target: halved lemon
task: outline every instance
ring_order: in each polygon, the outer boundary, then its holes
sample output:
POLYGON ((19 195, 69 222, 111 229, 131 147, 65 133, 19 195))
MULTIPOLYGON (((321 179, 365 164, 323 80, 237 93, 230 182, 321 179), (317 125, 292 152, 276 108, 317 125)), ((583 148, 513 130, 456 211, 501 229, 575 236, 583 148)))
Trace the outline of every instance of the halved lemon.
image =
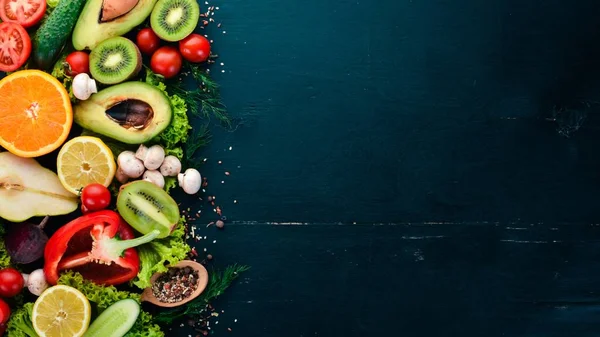
POLYGON ((96 137, 84 136, 80 136, 72 139, 63 145, 57 157, 57 174, 63 186, 72 193, 78 194, 82 188, 92 183, 98 183, 108 187, 111 183, 114 177, 116 170, 116 163, 112 152, 102 140, 96 137))
POLYGON ((32 321, 34 329, 40 337, 81 337, 89 327, 91 316, 91 307, 89 302, 85 295, 78 290, 72 287, 63 285, 56 285, 45 290, 36 301, 32 310, 32 321))

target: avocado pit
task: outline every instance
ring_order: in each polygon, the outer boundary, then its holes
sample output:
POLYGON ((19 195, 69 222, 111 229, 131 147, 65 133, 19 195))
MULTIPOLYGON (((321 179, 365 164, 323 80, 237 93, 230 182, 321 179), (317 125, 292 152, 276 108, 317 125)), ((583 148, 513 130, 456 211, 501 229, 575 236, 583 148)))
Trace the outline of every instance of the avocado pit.
POLYGON ((101 23, 107 22, 111 21, 128 13, 134 8, 136 7, 140 0, 103 0, 102 5, 102 10, 100 14, 99 21, 101 23))
POLYGON ((146 102, 136 99, 128 99, 116 103, 106 110, 106 115, 110 119, 126 129, 132 128, 137 129, 145 129, 150 123, 154 116, 154 112, 151 106, 146 102))

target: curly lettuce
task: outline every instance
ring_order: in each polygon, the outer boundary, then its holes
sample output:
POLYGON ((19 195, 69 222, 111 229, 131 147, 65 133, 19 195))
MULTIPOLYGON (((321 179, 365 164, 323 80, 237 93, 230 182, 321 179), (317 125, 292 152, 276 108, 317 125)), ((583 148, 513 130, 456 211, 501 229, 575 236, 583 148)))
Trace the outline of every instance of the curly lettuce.
POLYGON ((140 270, 137 276, 131 283, 136 286, 142 289, 149 287, 151 285, 150 280, 151 276, 157 272, 163 272, 167 271, 167 265, 171 264, 175 264, 186 258, 187 254, 191 249, 185 240, 185 232, 184 228, 185 222, 185 218, 181 217, 180 221, 173 232, 169 237, 162 239, 154 240, 137 248, 140 260, 140 270))
POLYGON ((4 225, 0 219, 0 269, 10 267, 11 265, 11 260, 7 250, 6 249, 4 239, 5 230, 4 225))
POLYGON ((26 303, 21 307, 15 310, 10 317, 10 320, 8 321, 7 328, 6 332, 8 337, 39 337, 35 331, 31 320, 33 305, 35 303, 26 303))
POLYGON ((166 86, 159 75, 154 74, 151 70, 147 70, 146 73, 145 82, 156 87, 166 95, 170 101, 173 113, 172 121, 168 127, 154 139, 151 142, 159 144, 164 148, 167 155, 173 155, 182 160, 184 155, 183 146, 188 139, 189 133, 192 128, 187 114, 188 108, 184 99, 176 95, 169 95, 166 89, 166 86))

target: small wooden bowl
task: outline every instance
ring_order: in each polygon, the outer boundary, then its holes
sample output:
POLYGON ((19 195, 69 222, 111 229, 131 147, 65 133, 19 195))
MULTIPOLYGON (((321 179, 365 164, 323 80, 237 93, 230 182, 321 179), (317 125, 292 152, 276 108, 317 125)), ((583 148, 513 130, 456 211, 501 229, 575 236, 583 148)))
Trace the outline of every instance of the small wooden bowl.
MULTIPOLYGON (((141 300, 163 307, 174 307, 182 305, 192 300, 200 295, 205 289, 208 283, 208 273, 205 267, 199 263, 188 260, 183 260, 173 266, 169 266, 169 268, 181 268, 190 267, 198 272, 198 285, 195 291, 188 297, 179 302, 169 303, 159 301, 154 295, 151 287, 145 289, 142 294, 141 300)), ((155 273, 150 280, 151 284, 153 285, 157 278, 164 273, 155 273)))

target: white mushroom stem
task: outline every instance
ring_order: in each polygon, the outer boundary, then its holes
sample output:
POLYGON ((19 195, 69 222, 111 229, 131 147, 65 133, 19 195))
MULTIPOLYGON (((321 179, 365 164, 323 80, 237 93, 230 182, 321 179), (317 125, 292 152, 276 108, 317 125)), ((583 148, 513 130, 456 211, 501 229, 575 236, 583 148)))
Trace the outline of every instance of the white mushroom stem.
POLYGON ((134 153, 131 151, 124 151, 119 154, 117 161, 119 169, 121 170, 123 174, 130 178, 139 178, 144 172, 144 166, 143 162, 136 158, 134 153))
POLYGON ((46 290, 49 286, 48 282, 46 281, 43 269, 38 269, 29 274, 22 274, 24 279, 24 284, 33 295, 40 296, 42 292, 46 290))
POLYGON ((98 93, 97 88, 95 80, 91 79, 87 73, 82 73, 77 75, 73 78, 72 87, 73 93, 76 98, 82 100, 86 100, 94 93, 98 93))
POLYGON ((196 194, 200 190, 201 184, 201 176, 199 172, 195 169, 188 169, 183 173, 178 174, 178 178, 179 186, 188 194, 196 194))
POLYGON ((160 168, 160 173, 164 176, 177 176, 181 171, 182 166, 180 160, 176 157, 172 155, 166 156, 160 168))
POLYGON ((136 153, 135 157, 142 161, 145 167, 149 170, 157 170, 162 164, 165 158, 165 152, 163 148, 159 145, 154 145, 149 148, 142 144, 141 144, 136 153))
POLYGON ((165 184, 165 180, 163 176, 159 171, 153 170, 149 170, 145 172, 142 179, 150 182, 161 188, 163 188, 165 184))

